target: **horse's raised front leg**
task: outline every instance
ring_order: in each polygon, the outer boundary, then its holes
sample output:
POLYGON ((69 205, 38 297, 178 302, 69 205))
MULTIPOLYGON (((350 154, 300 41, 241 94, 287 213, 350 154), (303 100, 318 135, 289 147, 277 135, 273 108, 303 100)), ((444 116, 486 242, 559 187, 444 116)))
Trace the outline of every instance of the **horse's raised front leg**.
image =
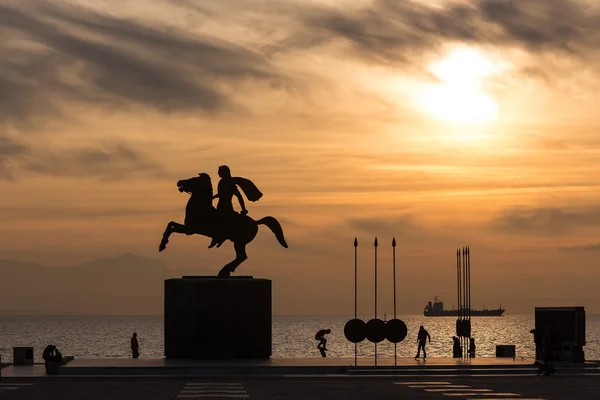
POLYGON ((173 233, 184 233, 188 235, 193 233, 191 229, 182 224, 172 221, 167 224, 166 230, 163 235, 161 242, 159 246, 159 252, 164 251, 169 240, 170 235, 173 233))
POLYGON ((238 266, 247 259, 247 255, 245 249, 246 243, 234 242, 234 248, 236 252, 236 258, 231 262, 224 266, 221 270, 218 275, 220 277, 229 277, 231 273, 233 273, 238 266))

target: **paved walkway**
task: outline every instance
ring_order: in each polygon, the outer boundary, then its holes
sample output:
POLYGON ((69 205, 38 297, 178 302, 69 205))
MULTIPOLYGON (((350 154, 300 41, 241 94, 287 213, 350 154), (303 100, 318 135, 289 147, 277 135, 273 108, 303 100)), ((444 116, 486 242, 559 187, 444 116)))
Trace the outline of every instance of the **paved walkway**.
MULTIPOLYGON (((67 367, 103 367, 107 366, 124 367, 171 367, 194 366, 268 366, 272 367, 283 366, 349 366, 354 365, 354 358, 331 358, 293 358, 283 359, 273 358, 264 360, 175 360, 162 358, 150 359, 106 359, 74 360, 69 363, 67 367)), ((473 365, 529 365, 533 364, 533 359, 520 358, 515 360, 510 358, 483 357, 465 360, 453 358, 432 358, 415 360, 414 358, 398 358, 396 363, 400 366, 432 365, 437 366, 441 365, 450 366, 473 365)), ((358 366, 374 366, 374 358, 357 358, 358 366)), ((378 366, 394 366, 394 358, 378 358, 378 366)))
MULTIPOLYGON (((375 359, 363 358, 358 359, 358 367, 354 367, 355 359, 345 358, 327 358, 283 359, 255 360, 170 360, 162 358, 158 359, 109 359, 73 360, 59 370, 62 375, 162 375, 193 374, 198 375, 217 374, 305 374, 309 373, 318 374, 344 374, 349 371, 356 373, 361 373, 367 370, 372 370, 375 365, 375 359)), ((397 369, 425 369, 429 370, 454 369, 493 369, 531 367, 534 361, 530 359, 494 358, 489 357, 465 360, 450 358, 436 358, 415 360, 411 358, 400 358, 396 360, 397 369)), ((39 377, 46 376, 44 366, 40 364, 30 366, 12 366, 2 369, 2 376, 9 377, 39 377)), ((378 358, 377 363, 378 370, 394 369, 394 358, 378 358)))
POLYGON ((102 400, 107 399, 116 400, 244 399, 267 400, 283 399, 290 400, 326 399, 333 400, 374 399, 420 399, 439 400, 463 399, 572 400, 600 399, 600 380, 595 376, 555 376, 546 377, 527 376, 495 377, 484 377, 470 376, 441 379, 437 378, 368 377, 333 377, 307 378, 295 377, 227 379, 123 378, 67 378, 41 379, 17 380, 6 378, 0 379, 0 400, 102 400))

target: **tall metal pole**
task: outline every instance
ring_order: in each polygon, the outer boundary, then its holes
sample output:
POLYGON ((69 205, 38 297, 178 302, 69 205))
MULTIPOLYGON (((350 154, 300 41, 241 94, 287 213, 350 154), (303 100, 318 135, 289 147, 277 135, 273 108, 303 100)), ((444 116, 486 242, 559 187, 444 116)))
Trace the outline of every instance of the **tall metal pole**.
POLYGON ((457 309, 458 313, 457 318, 460 319, 461 311, 461 295, 460 274, 460 249, 457 249, 457 254, 456 252, 457 260, 457 309))
MULTIPOLYGON (((374 318, 377 319, 377 266, 377 253, 378 243, 377 236, 374 241, 374 270, 375 274, 374 279, 374 283, 375 287, 374 292, 375 299, 374 306, 374 314, 375 314, 374 318)), ((377 367, 377 343, 375 343, 375 367, 377 367)))
POLYGON ((472 314, 471 292, 471 273, 470 254, 470 247, 467 247, 468 257, 468 274, 469 284, 468 288, 469 304, 469 319, 471 318, 472 314))
MULTIPOLYGON (((358 242, 356 237, 355 236, 354 243, 354 309, 355 313, 354 314, 354 318, 356 321, 357 317, 357 252, 358 242)), ((355 368, 357 365, 357 343, 353 343, 355 344, 355 368)))
POLYGON ((461 323, 462 325, 461 318, 462 313, 461 302, 461 265, 460 248, 458 248, 456 253, 457 273, 457 319, 456 328, 457 326, 456 333, 459 338, 461 344, 462 342, 462 338, 460 335, 461 323))
MULTIPOLYGON (((467 282, 466 265, 466 261, 467 257, 466 248, 463 247, 462 251, 463 257, 463 266, 462 270, 463 274, 463 320, 467 321, 467 282)), ((463 358, 466 358, 467 354, 467 348, 466 344, 467 338, 463 335, 463 358)), ((465 326, 468 323, 464 322, 465 326)))
MULTIPOLYGON (((393 255, 393 299, 394 303, 393 308, 394 318, 395 320, 397 316, 396 311, 397 304, 396 297, 396 241, 394 236, 392 241, 393 255)), ((396 368, 397 366, 397 343, 394 343, 394 364, 396 368)))
MULTIPOLYGON (((470 266, 470 248, 471 247, 467 246, 467 266, 468 288, 468 308, 469 330, 469 345, 470 347, 471 327, 471 317, 472 313, 471 306, 471 276, 470 271, 471 273, 470 266)), ((467 354, 469 354, 468 352, 467 350, 467 354)))

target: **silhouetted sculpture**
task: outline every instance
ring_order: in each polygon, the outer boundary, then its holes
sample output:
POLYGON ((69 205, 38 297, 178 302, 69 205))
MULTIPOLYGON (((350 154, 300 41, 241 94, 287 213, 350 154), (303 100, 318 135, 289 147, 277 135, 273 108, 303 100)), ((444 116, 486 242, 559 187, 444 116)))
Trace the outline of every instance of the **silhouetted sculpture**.
POLYGON ((187 204, 184 225, 173 221, 168 223, 158 250, 163 252, 172 233, 183 233, 187 235, 199 234, 213 238, 209 248, 220 245, 226 240, 232 240, 237 257, 221 269, 218 276, 227 278, 247 258, 245 246, 254 239, 258 231, 258 225, 266 225, 275 235, 279 243, 284 247, 288 248, 281 226, 275 218, 268 216, 256 221, 248 216, 242 197, 238 189, 238 186, 250 201, 256 201, 261 198, 262 194, 250 180, 238 177, 231 177, 228 166, 221 166, 218 173, 222 178, 218 186, 218 193, 213 196, 213 189, 210 175, 201 172, 197 177, 178 181, 177 185, 180 192, 186 192, 192 195, 187 204), (231 202, 233 195, 237 197, 242 208, 242 213, 236 213, 231 202), (219 199, 217 210, 213 207, 212 202, 215 197, 219 199))
POLYGON ((137 333, 134 332, 132 338, 131 337, 131 342, 132 358, 136 359, 139 358, 139 344, 137 338, 137 333))
POLYGON ((418 351, 416 357, 415 355, 415 359, 418 359, 420 356, 421 348, 423 351, 423 359, 426 359, 426 355, 425 346, 427 342, 427 337, 429 340, 429 342, 431 342, 431 338, 429 334, 424 328, 425 327, 421 326, 420 327, 418 334, 417 343, 418 341, 418 351))
POLYGON ((462 351, 460 341, 458 337, 454 336, 453 337, 453 358, 461 358, 462 356, 462 351))
POLYGON ((468 353, 470 358, 475 358, 476 348, 475 340, 474 338, 470 338, 469 341, 469 348, 468 353))
POLYGON ((319 340, 319 342, 317 346, 317 348, 320 352, 322 356, 322 357, 326 357, 326 352, 327 350, 326 345, 327 341, 325 337, 326 334, 330 334, 332 330, 328 329, 323 329, 319 331, 318 331, 316 335, 315 336, 315 340, 319 340))

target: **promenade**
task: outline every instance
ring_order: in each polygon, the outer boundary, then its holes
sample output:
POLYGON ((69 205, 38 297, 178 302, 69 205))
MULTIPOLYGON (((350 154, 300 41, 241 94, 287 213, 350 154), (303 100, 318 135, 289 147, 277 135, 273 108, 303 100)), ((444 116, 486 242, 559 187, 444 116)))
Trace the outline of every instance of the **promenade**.
POLYGON ((600 399, 600 372, 596 362, 576 365, 558 365, 554 376, 536 376, 538 370, 532 365, 532 360, 522 359, 481 358, 465 361, 454 359, 430 359, 426 361, 410 359, 398 359, 398 368, 393 367, 394 359, 378 359, 378 368, 373 368, 373 360, 361 359, 358 368, 353 367, 354 359, 290 359, 219 361, 186 361, 157 359, 75 360, 62 368, 58 376, 45 376, 43 365, 8 367, 3 369, 0 381, 0 400, 106 399, 123 400, 234 399, 299 399, 512 399, 530 400, 537 399, 600 399))
MULTIPOLYGON (((106 375, 129 376, 210 376, 233 375, 273 375, 290 374, 294 375, 321 374, 345 374, 360 375, 364 374, 408 372, 433 374, 450 372, 474 374, 491 373, 534 372, 533 359, 492 358, 491 357, 465 360, 450 358, 434 358, 414 360, 413 358, 398 358, 396 368, 393 358, 377 358, 377 368, 373 358, 358 358, 356 367, 354 358, 307 358, 252 360, 176 360, 162 358, 150 359, 109 359, 73 360, 60 369, 60 376, 93 376, 106 375)), ((46 376, 42 363, 31 366, 11 366, 2 370, 2 377, 41 377, 46 376)), ((574 367, 582 367, 575 363, 574 367)))
POLYGON ((63 377, 18 379, 14 378, 1 378, 0 383, 0 400, 154 400, 213 399, 298 400, 321 399, 339 400, 350 399, 462 399, 577 400, 600 399, 600 380, 597 375, 549 376, 516 375, 511 376, 499 375, 495 376, 452 376, 441 378, 423 377, 418 379, 402 376, 387 377, 375 376, 283 376, 273 377, 261 376, 238 378, 207 379, 195 378, 188 379, 169 377, 156 378, 110 377, 63 377))

